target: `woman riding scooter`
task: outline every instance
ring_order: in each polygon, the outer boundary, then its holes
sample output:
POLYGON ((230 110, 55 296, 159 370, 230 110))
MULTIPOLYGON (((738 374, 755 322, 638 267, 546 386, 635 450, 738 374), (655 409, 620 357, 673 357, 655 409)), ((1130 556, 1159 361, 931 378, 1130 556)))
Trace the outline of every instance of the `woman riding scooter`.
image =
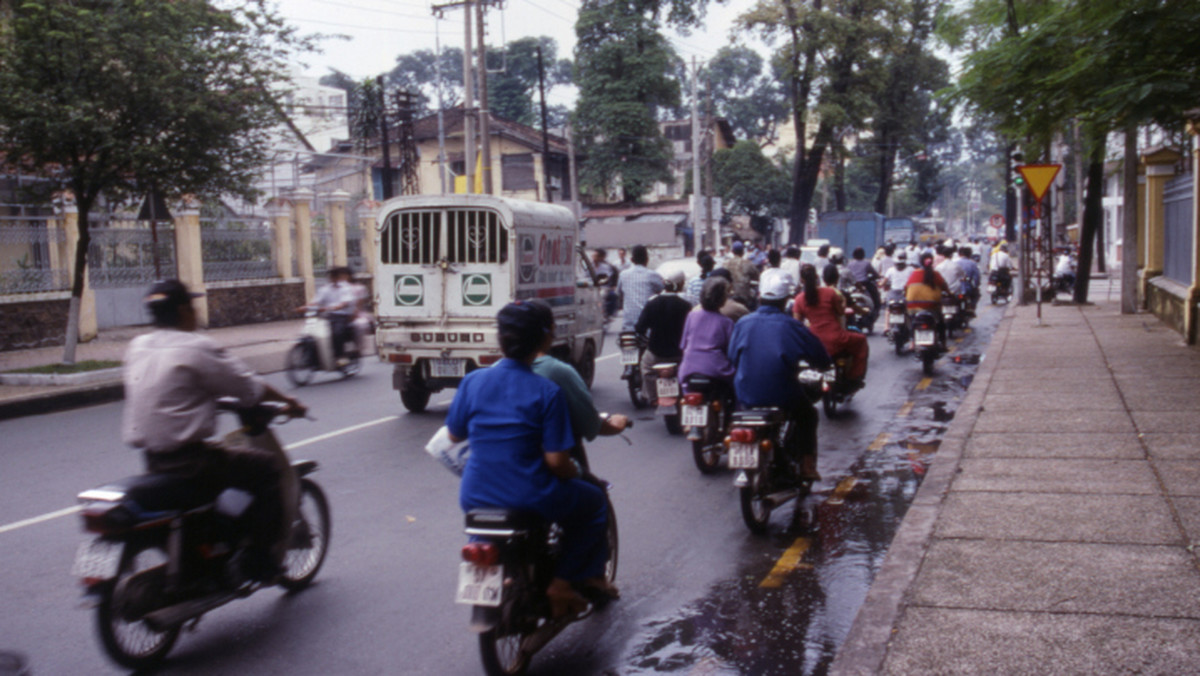
POLYGON ((822 343, 828 353, 835 359, 840 355, 846 354, 853 357, 846 376, 860 388, 864 382, 869 356, 868 339, 862 334, 845 329, 842 323, 846 308, 844 297, 837 289, 837 269, 832 266, 826 266, 826 286, 821 286, 814 266, 807 264, 801 267, 801 279, 803 290, 794 298, 793 315, 799 321, 807 320, 810 329, 822 343))

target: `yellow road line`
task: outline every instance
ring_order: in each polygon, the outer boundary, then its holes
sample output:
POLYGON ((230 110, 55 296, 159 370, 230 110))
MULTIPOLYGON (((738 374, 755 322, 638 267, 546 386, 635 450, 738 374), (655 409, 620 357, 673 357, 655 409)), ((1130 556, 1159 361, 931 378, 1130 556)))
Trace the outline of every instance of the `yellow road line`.
POLYGON ((889 439, 890 437, 888 433, 880 433, 872 443, 867 448, 867 452, 876 452, 881 451, 889 439))
POLYGON ((841 480, 836 486, 827 502, 830 505, 838 505, 843 503, 846 495, 853 489, 857 482, 856 478, 852 476, 848 476, 841 480))
POLYGON ((932 382, 932 378, 928 377, 923 377, 919 382, 916 387, 916 391, 922 391, 928 388, 932 382))
POLYGON ((780 557, 773 568, 760 584, 760 588, 779 588, 788 574, 797 568, 802 567, 801 560, 811 543, 807 538, 798 538, 780 557))
POLYGON ((897 413, 897 417, 907 417, 911 412, 914 406, 914 401, 907 401, 901 408, 897 413))

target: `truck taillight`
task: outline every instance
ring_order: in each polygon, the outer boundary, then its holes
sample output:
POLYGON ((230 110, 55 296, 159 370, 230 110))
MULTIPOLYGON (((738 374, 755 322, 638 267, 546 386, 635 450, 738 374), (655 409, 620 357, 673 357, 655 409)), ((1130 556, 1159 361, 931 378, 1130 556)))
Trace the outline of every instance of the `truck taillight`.
POLYGON ((393 353, 388 355, 388 360, 390 363, 411 364, 413 363, 413 357, 411 354, 403 353, 399 354, 393 353))
POLYGON ((499 563, 500 555, 499 549, 493 543, 471 543, 463 546, 461 553, 464 561, 473 564, 483 566, 492 566, 499 563))
POLYGON ((481 355, 478 360, 480 364, 486 366, 491 365, 499 361, 503 357, 500 355, 481 355))

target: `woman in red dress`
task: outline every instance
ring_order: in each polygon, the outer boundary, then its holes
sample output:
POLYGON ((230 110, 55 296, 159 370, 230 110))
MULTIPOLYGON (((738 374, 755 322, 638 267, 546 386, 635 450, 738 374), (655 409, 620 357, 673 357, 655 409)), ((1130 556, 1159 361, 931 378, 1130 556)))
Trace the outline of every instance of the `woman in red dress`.
POLYGON ((810 330, 818 337, 829 354, 835 359, 841 355, 848 355, 852 357, 847 376, 861 385, 865 377, 869 355, 869 349, 866 336, 844 328, 842 323, 846 307, 844 297, 834 286, 821 286, 814 266, 807 264, 801 267, 800 273, 803 290, 794 298, 793 315, 798 320, 807 322, 810 330))

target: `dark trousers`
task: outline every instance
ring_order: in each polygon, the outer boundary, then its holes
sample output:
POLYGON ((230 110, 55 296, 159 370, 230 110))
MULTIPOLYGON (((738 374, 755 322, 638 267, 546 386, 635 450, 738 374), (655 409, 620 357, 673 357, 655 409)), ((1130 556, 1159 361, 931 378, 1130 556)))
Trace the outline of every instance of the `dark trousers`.
POLYGON ((352 324, 353 317, 350 315, 334 313, 329 313, 327 316, 330 326, 333 351, 335 358, 341 358, 345 356, 345 346, 346 342, 354 340, 354 334, 352 324))
POLYGON ((801 400, 786 409, 792 424, 784 444, 793 460, 798 461, 804 456, 816 455, 818 451, 818 431, 819 415, 814 405, 806 400, 801 400))
POLYGON ((584 479, 573 479, 563 483, 565 501, 561 500, 551 518, 562 527, 561 554, 555 576, 574 583, 603 575, 608 555, 607 530, 607 504, 604 491, 584 479))

